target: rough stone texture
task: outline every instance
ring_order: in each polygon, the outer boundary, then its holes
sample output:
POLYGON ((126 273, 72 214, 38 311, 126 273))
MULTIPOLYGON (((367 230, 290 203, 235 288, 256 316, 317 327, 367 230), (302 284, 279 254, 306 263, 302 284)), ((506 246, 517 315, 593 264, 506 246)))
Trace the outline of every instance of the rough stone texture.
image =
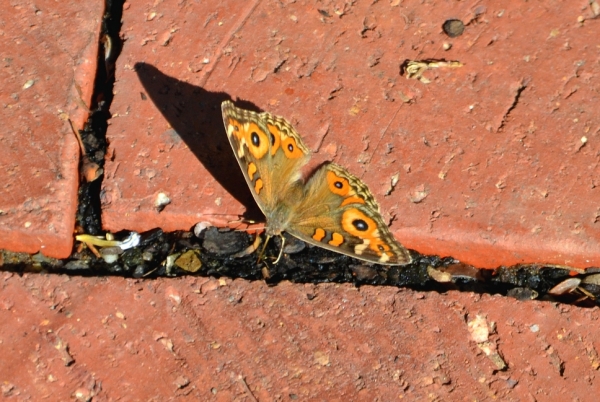
POLYGON ((88 116, 93 90, 103 6, 102 2, 83 2, 75 7, 69 2, 19 0, 0 2, 0 80, 2 87, 0 94, 0 192, 0 248, 31 253, 41 251, 48 256, 64 258, 71 254, 79 177, 79 145, 67 121, 69 117, 76 128, 82 128, 88 116))
POLYGON ((312 165, 333 159, 364 179, 379 200, 385 218, 394 218, 391 229, 403 244, 424 254, 449 255, 480 267, 539 262, 583 268, 600 265, 599 118, 597 43, 598 23, 587 3, 552 2, 551 6, 533 2, 505 2, 502 6, 455 2, 399 1, 320 3, 306 1, 186 2, 168 0, 158 3, 126 2, 123 20, 124 50, 117 64, 114 114, 109 132, 112 153, 107 165, 103 199, 103 220, 107 230, 187 229, 201 219, 222 225, 249 210, 256 211, 223 130, 218 104, 225 98, 243 99, 246 105, 279 114, 291 121, 315 152, 312 165), (461 61, 463 67, 426 70, 430 84, 400 76, 400 65, 406 60, 441 59, 461 61), (440 29, 446 19, 459 17, 467 24, 464 35, 450 39, 440 29), (173 202, 160 212, 153 205, 159 192, 166 192, 173 202), (399 183, 390 185, 395 174, 399 183))
POLYGON ((452 292, 447 294, 421 293, 408 290, 328 284, 316 286, 282 283, 272 288, 261 282, 221 279, 196 278, 143 281, 114 278, 82 278, 1 273, 0 322, 11 323, 0 327, 0 380, 6 400, 70 400, 75 395, 92 395, 94 401, 125 400, 167 400, 181 396, 185 400, 399 400, 583 400, 600 391, 598 372, 600 343, 597 338, 598 308, 582 309, 542 302, 520 302, 502 297, 452 292), (493 329, 488 340, 509 366, 501 372, 475 342, 468 323, 480 316, 493 329))

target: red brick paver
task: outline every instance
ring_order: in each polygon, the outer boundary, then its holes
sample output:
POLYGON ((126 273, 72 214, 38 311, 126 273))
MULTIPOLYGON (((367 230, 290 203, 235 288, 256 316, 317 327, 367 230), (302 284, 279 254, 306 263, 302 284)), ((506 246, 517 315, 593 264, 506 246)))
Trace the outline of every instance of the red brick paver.
POLYGON ((124 50, 117 63, 114 114, 108 135, 110 143, 103 197, 103 221, 107 230, 188 229, 201 219, 223 224, 254 207, 222 129, 219 104, 225 98, 241 99, 291 120, 314 152, 314 164, 333 159, 368 182, 380 203, 385 217, 394 219, 391 229, 403 244, 425 254, 449 255, 482 268, 533 262, 583 267, 600 266, 599 118, 596 112, 600 100, 595 79, 599 74, 596 20, 578 22, 578 16, 589 17, 591 11, 564 1, 548 7, 538 3, 511 2, 488 6, 459 2, 382 1, 322 4, 309 2, 220 2, 184 3, 173 0, 158 3, 128 2, 123 16, 124 50), (425 71, 429 84, 399 76, 403 60, 441 59, 460 61, 464 66, 425 71), (455 16, 468 23, 464 35, 451 39, 441 31, 443 21, 455 16), (153 205, 158 193, 165 192, 173 202, 159 213, 153 205))
POLYGON ((600 320, 598 309, 582 309, 542 302, 518 302, 507 297, 451 292, 447 294, 425 293, 381 287, 324 284, 319 286, 282 283, 272 288, 261 282, 222 279, 184 278, 137 281, 118 278, 86 278, 33 275, 20 276, 0 273, 0 322, 7 323, 0 332, 0 383, 6 400, 66 400, 93 395, 93 401, 124 400, 168 400, 177 396, 186 400, 386 400, 572 400, 587 401, 600 390, 598 374, 600 344, 595 325, 584 325, 600 320), (502 360, 507 364, 506 370, 497 370, 502 360), (493 361, 484 351, 500 357, 493 361))
POLYGON ((80 129, 88 117, 95 77, 100 27, 103 9, 102 2, 83 2, 75 7, 70 2, 38 1, 6 1, 0 3, 0 81, 2 85, 0 92, 0 111, 2 123, 0 132, 0 248, 31 253, 41 251, 48 256, 64 258, 70 255, 72 249, 78 184, 79 145, 67 121, 71 120, 80 129))

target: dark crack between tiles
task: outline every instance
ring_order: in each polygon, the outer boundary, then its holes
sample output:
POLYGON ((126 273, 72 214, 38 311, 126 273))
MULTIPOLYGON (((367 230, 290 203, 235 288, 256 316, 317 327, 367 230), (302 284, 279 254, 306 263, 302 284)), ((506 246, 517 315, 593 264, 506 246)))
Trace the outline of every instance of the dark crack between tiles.
MULTIPOLYGON (((98 58, 98 66, 94 84, 94 94, 92 98, 91 113, 83 129, 79 131, 80 136, 85 147, 85 153, 90 161, 98 165, 99 169, 103 169, 107 148, 106 134, 110 117, 110 108, 113 98, 113 89, 115 81, 114 69, 116 60, 121 52, 122 46, 120 35, 123 6, 124 0, 106 0, 105 11, 102 22, 98 58)), ((89 183, 82 174, 78 195, 78 207, 76 217, 77 232, 81 232, 96 235, 102 234, 101 209, 100 196, 102 181, 105 175, 101 175, 89 183)))

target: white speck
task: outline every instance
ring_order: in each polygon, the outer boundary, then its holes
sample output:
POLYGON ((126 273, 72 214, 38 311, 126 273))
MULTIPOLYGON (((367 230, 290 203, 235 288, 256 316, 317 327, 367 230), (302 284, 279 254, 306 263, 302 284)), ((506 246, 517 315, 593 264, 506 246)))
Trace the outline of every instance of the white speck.
POLYGON ((200 221, 202 222, 198 222, 194 227, 194 234, 196 237, 200 237, 203 231, 212 226, 213 225, 209 222, 205 221, 200 221))
POLYGON ((479 315, 478 314, 475 318, 467 323, 468 329, 471 335, 471 337, 476 343, 480 343, 488 341, 490 331, 486 317, 479 315))
POLYGON ((171 200, 166 193, 161 192, 157 194, 154 204, 155 208, 157 208, 160 212, 167 205, 171 203, 171 200))
POLYGON ((539 332, 539 326, 536 324, 532 325, 530 327, 531 332, 535 333, 539 332))
POLYGON ((174 265, 175 260, 179 257, 180 253, 175 253, 177 254, 174 254, 167 256, 165 263, 165 267, 168 273, 174 265))
POLYGON ((31 79, 32 80, 28 80, 23 86, 23 89, 27 89, 31 87, 35 84, 35 80, 31 79))
POLYGON ((141 238, 140 234, 136 232, 131 232, 129 236, 120 243, 119 246, 122 250, 127 250, 127 249, 135 247, 139 245, 141 238))
POLYGON ((102 253, 102 257, 107 264, 111 264, 117 261, 119 257, 119 255, 118 254, 106 253, 102 253))

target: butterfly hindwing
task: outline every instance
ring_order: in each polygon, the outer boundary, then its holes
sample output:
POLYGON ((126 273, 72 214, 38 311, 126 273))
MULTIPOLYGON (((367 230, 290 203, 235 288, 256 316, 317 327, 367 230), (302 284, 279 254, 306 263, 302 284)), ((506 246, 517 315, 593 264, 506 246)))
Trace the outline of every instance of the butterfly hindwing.
POLYGON ((305 185, 303 201, 298 208, 301 212, 290 224, 288 232, 309 243, 361 259, 381 264, 400 265, 410 263, 411 257, 407 250, 395 240, 380 214, 378 205, 368 187, 358 178, 339 165, 327 162, 318 169, 305 185))

